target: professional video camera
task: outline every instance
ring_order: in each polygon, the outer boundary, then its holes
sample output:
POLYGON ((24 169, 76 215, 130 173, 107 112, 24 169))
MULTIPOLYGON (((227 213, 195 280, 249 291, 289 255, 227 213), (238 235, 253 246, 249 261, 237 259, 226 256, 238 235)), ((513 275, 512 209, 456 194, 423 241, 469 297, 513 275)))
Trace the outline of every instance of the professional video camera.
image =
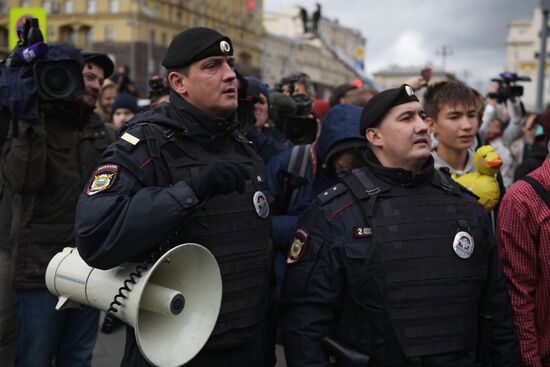
POLYGON ((285 135, 292 143, 300 145, 314 142, 317 134, 317 122, 315 118, 311 117, 312 99, 303 92, 312 94, 313 90, 313 84, 309 76, 304 73, 295 73, 282 79, 275 87, 275 91, 270 94, 270 115, 275 123, 275 127, 285 135), (304 90, 296 89, 296 83, 302 84, 304 90))
POLYGON ((497 99, 498 103, 504 102, 508 99, 515 97, 521 97, 523 94, 523 86, 517 85, 516 86, 516 82, 523 81, 531 81, 531 78, 527 76, 519 76, 514 72, 509 72, 507 71, 500 74, 500 78, 490 79, 494 82, 496 82, 499 84, 498 93, 489 93, 488 96, 490 98, 497 99))
POLYGON ((298 94, 291 97, 296 106, 296 112, 287 119, 284 124, 283 132, 288 139, 293 143, 298 145, 314 143, 317 133, 317 122, 315 118, 311 116, 312 100, 304 94, 298 94))
POLYGON ((39 119, 39 112, 41 103, 52 101, 66 101, 83 94, 85 89, 82 74, 84 60, 79 51, 68 45, 49 46, 45 43, 36 18, 28 18, 21 27, 18 27, 17 32, 19 39, 17 46, 4 60, 0 61, 0 104, 10 111, 13 122, 18 119, 29 120, 39 119))

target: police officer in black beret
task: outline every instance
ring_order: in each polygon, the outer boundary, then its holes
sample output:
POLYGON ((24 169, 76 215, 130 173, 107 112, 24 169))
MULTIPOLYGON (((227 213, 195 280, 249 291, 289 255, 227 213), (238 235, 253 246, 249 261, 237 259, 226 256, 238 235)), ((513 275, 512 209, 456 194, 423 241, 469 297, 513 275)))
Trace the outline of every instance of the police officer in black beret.
POLYGON ((478 366, 520 366, 519 352, 505 280, 496 256, 493 236, 483 209, 472 194, 452 180, 446 172, 434 170, 430 137, 423 109, 409 85, 381 92, 369 101, 361 116, 361 134, 367 139, 370 149, 365 153, 366 165, 343 176, 340 183, 320 194, 304 215, 287 258, 287 268, 283 294, 282 314, 286 359, 289 367, 326 366, 330 365, 382 367, 413 366, 469 367, 478 366))
MULTIPOLYGON (((162 63, 168 70, 167 79, 171 89, 170 101, 129 121, 127 130, 107 150, 82 193, 77 207, 76 242, 82 258, 93 267, 108 269, 127 261, 145 258, 169 237, 172 245, 193 241, 204 246, 214 254, 220 266, 223 282, 223 295, 221 309, 215 329, 205 347, 188 365, 193 366, 262 366, 266 354, 265 321, 270 289, 268 285, 271 250, 269 231, 269 216, 262 160, 254 151, 249 142, 241 138, 236 131, 237 85, 231 39, 214 30, 206 28, 191 28, 177 35, 170 45, 162 63)), ((148 366, 136 345, 132 329, 129 327, 122 366, 148 366)), ((185 279, 191 283, 202 279, 185 279)))

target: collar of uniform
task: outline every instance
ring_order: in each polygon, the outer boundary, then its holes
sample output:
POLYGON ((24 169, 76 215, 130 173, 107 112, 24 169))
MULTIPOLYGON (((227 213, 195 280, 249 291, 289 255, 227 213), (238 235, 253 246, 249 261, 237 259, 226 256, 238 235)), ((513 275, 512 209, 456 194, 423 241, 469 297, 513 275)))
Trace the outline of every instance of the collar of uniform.
POLYGON ((172 104, 179 112, 187 117, 186 121, 186 125, 189 135, 201 137, 209 139, 219 137, 235 130, 236 125, 233 122, 233 118, 225 119, 210 115, 198 109, 184 99, 175 92, 171 91, 170 100, 172 104))
POLYGON ((419 173, 415 175, 411 171, 400 168, 391 168, 382 166, 374 154, 369 148, 364 151, 364 157, 367 165, 376 176, 392 184, 398 184, 404 186, 417 186, 426 183, 433 177, 434 171, 434 161, 431 156, 427 159, 419 173))

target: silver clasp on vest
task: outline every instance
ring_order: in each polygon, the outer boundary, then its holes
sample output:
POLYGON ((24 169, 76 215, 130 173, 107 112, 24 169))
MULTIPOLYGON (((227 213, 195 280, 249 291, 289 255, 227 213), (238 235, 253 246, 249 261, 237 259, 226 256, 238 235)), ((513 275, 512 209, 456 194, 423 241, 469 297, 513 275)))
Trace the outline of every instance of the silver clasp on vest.
POLYGON ((365 189, 366 193, 370 196, 372 196, 381 192, 381 188, 379 187, 374 187, 376 188, 365 189))

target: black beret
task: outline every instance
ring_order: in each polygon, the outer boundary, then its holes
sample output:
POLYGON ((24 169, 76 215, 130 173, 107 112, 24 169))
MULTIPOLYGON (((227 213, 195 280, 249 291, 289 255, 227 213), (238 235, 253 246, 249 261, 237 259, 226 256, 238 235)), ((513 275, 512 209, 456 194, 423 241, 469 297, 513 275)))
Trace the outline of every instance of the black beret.
POLYGON ((382 91, 369 100, 362 112, 360 120, 360 131, 361 135, 365 135, 365 131, 369 128, 374 127, 379 124, 379 123, 390 109, 395 106, 405 103, 414 101, 419 102, 418 98, 415 96, 414 91, 409 85, 404 84, 399 87, 382 91))
POLYGON ((100 67, 103 70, 105 79, 109 78, 113 73, 114 69, 114 65, 110 58, 106 54, 87 51, 82 51, 81 54, 84 59, 86 63, 93 63, 100 67))
POLYGON ((180 33, 172 40, 162 61, 162 65, 168 69, 181 68, 208 57, 233 55, 233 47, 230 38, 221 34, 215 30, 203 27, 190 28, 180 33))

